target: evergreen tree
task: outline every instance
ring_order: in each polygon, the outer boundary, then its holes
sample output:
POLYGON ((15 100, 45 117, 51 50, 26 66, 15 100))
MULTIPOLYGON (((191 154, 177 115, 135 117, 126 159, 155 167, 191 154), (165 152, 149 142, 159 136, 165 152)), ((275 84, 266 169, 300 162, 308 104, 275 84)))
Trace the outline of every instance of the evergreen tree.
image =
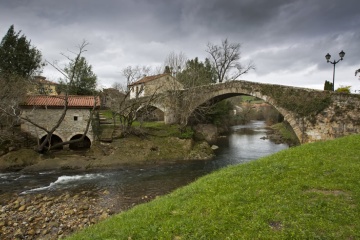
POLYGON ((324 86, 324 90, 334 91, 333 90, 333 84, 330 82, 326 80, 324 86))
POLYGON ((81 57, 75 66, 74 63, 69 63, 69 65, 65 67, 64 71, 67 75, 72 81, 68 83, 65 80, 61 79, 57 91, 62 92, 67 91, 69 95, 93 95, 96 90, 97 78, 96 74, 94 74, 92 70, 92 66, 88 63, 84 57, 81 57))
POLYGON ((20 36, 21 31, 16 33, 14 29, 14 25, 11 25, 7 33, 3 38, 0 44, 0 74, 5 77, 12 76, 16 76, 26 78, 33 76, 39 72, 41 72, 41 70, 44 65, 42 61, 42 56, 40 51, 35 47, 31 46, 31 42, 23 35, 20 36))
POLYGON ((212 83, 216 83, 216 74, 214 70, 211 65, 210 61, 206 58, 204 62, 199 61, 197 57, 195 59, 187 60, 185 70, 178 74, 177 78, 184 86, 186 88, 197 86, 204 85, 212 83))

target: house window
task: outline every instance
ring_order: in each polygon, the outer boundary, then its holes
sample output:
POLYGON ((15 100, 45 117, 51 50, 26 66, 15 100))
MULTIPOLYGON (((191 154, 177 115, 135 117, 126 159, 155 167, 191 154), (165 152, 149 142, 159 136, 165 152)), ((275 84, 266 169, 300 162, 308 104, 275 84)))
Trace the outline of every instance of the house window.
POLYGON ((78 121, 78 116, 74 116, 74 121, 78 121))

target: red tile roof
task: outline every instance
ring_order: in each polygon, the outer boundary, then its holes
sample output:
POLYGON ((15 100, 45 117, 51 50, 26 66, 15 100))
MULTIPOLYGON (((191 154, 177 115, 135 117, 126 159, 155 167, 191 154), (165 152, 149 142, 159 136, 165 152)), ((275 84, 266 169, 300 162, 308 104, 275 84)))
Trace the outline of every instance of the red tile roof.
POLYGON ((131 84, 128 85, 130 86, 137 85, 143 83, 149 82, 162 77, 165 76, 171 76, 170 74, 166 73, 162 74, 161 74, 150 76, 146 76, 139 80, 131 84))
MULTIPOLYGON (((63 107, 64 105, 65 100, 65 96, 59 96, 39 95, 27 95, 24 102, 21 106, 37 106, 58 107, 63 107)), ((95 100, 96 98, 96 107, 100 106, 100 101, 99 97, 90 96, 86 96, 70 95, 72 96, 68 96, 68 107, 79 108, 91 108, 94 106, 95 100)))

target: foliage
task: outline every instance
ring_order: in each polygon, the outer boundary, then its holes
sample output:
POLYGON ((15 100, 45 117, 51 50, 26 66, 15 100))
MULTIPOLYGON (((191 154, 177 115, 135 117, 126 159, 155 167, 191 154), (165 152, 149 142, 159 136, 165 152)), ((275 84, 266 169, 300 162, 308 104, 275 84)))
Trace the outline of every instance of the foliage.
POLYGON ((279 133, 285 143, 286 142, 289 146, 293 146, 300 145, 299 139, 297 137, 294 131, 288 122, 284 121, 279 123, 278 123, 271 126, 271 128, 275 130, 279 133))
POLYGON ((14 76, 21 77, 26 79, 40 72, 44 64, 42 61, 42 56, 40 51, 35 47, 31 46, 31 42, 23 34, 20 37, 21 31, 16 33, 14 29, 14 25, 11 25, 6 34, 3 38, 0 44, 0 74, 5 77, 10 76, 14 76))
POLYGON ((71 62, 65 67, 64 71, 73 81, 67 81, 67 79, 61 79, 57 88, 57 91, 62 92, 66 91, 70 95, 93 95, 96 90, 97 78, 96 74, 92 70, 92 66, 86 61, 85 57, 81 57, 77 62, 71 62))
POLYGON ((188 88, 198 86, 205 85, 213 83, 216 83, 216 77, 215 72, 210 63, 209 59, 206 58, 204 62, 199 61, 197 57, 195 58, 187 61, 186 64, 185 69, 181 72, 176 75, 177 79, 184 85, 184 88, 188 88))
POLYGON ((359 147, 360 135, 354 135, 330 141, 308 144, 282 151, 259 160, 226 168, 203 177, 191 184, 177 190, 166 196, 157 198, 151 202, 137 206, 127 211, 114 216, 98 224, 89 227, 75 234, 69 238, 74 240, 85 239, 241 239, 357 239, 360 235, 360 186, 358 182, 360 175, 359 147))
POLYGON ((300 116, 303 117, 309 116, 317 114, 323 110, 331 104, 331 97, 330 93, 325 91, 314 94, 310 91, 302 91, 301 93, 295 89, 288 88, 284 89, 285 88, 279 89, 279 87, 275 85, 269 85, 265 86, 260 86, 262 90, 260 90, 263 95, 272 96, 278 106, 287 109, 296 113, 300 116))
POLYGON ((340 87, 335 91, 341 93, 346 93, 350 94, 351 90, 350 92, 351 86, 342 86, 340 87))
POLYGON ((226 100, 224 100, 217 103, 212 106, 210 111, 205 114, 205 121, 209 122, 218 126, 229 125, 229 121, 231 117, 233 108, 233 106, 230 101, 226 100))
POLYGON ((333 83, 330 82, 326 80, 324 86, 324 90, 334 91, 333 90, 333 83))

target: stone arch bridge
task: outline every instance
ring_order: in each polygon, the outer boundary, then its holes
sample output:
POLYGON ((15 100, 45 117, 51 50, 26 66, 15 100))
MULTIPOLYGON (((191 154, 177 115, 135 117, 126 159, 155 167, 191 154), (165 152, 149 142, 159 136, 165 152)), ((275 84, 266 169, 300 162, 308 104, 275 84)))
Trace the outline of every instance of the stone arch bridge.
POLYGON ((247 95, 254 96, 263 100, 273 106, 283 115, 285 120, 290 124, 301 143, 305 143, 331 139, 351 134, 356 134, 360 133, 360 95, 352 94, 347 94, 281 85, 267 84, 239 80, 182 90, 164 92, 152 105, 160 109, 164 112, 164 120, 166 124, 181 123, 184 118, 184 114, 193 112, 197 108, 206 103, 215 103, 227 98, 242 95, 247 95))

